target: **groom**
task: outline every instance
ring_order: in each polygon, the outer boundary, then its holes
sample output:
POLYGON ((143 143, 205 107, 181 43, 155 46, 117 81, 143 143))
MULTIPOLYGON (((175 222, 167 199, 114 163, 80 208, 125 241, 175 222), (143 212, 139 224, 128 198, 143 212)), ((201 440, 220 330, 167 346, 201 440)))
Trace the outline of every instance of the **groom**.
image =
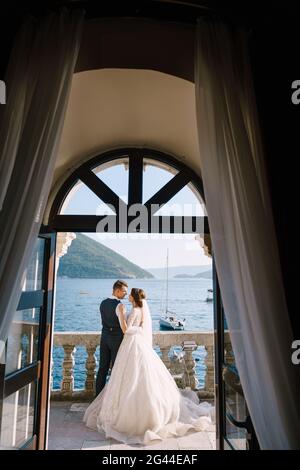
POLYGON ((111 361, 113 367, 117 353, 123 338, 123 332, 121 328, 118 315, 121 311, 125 312, 125 305, 120 302, 127 294, 128 285, 125 281, 119 280, 113 284, 113 291, 112 296, 103 300, 100 305, 100 310, 102 322, 102 331, 100 345, 100 361, 99 368, 96 379, 96 397, 101 391, 105 385, 110 363, 111 361))

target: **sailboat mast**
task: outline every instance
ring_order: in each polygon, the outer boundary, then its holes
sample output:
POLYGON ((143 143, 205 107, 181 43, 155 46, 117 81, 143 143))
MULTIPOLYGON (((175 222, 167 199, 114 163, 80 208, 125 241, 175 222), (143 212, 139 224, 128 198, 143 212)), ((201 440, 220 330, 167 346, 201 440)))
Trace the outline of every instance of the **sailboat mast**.
POLYGON ((166 279, 166 315, 168 311, 168 254, 169 250, 167 248, 167 262, 166 279))

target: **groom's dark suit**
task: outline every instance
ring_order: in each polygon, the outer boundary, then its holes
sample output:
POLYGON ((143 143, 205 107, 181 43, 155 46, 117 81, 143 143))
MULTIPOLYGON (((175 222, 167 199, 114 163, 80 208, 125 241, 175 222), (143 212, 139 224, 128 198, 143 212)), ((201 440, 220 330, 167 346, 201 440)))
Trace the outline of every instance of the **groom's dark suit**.
POLYGON ((123 334, 116 311, 117 306, 121 302, 116 298, 105 298, 100 305, 100 310, 102 322, 102 332, 100 344, 100 361, 99 368, 96 380, 96 397, 101 391, 105 385, 110 363, 111 361, 113 367, 117 353, 123 338, 123 334))

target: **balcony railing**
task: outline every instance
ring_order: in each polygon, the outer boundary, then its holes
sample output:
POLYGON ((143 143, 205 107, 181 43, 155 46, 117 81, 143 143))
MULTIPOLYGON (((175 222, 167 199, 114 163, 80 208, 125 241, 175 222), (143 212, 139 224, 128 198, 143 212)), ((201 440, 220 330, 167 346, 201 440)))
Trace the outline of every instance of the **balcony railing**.
MULTIPOLYGON (((212 398, 214 395, 214 383, 213 332, 193 332, 176 331, 172 332, 153 332, 153 346, 159 348, 162 360, 173 376, 179 388, 189 387, 194 390, 197 389, 198 393, 201 398, 212 398), (206 355, 204 361, 206 368, 205 372, 204 387, 200 389, 197 388, 198 382, 195 373, 196 362, 192 352, 199 346, 203 346, 206 351, 206 355), (175 354, 173 348, 176 347, 181 348, 181 354, 175 354)), ((53 347, 63 347, 64 353, 62 365, 62 378, 61 385, 59 390, 53 390, 51 385, 51 398, 55 400, 88 400, 94 397, 96 362, 95 352, 100 343, 101 334, 93 332, 57 332, 54 334, 53 347), (78 346, 82 346, 86 349, 87 355, 85 366, 86 372, 84 389, 75 389, 74 384, 74 371, 76 367, 75 358, 75 351, 78 346)))

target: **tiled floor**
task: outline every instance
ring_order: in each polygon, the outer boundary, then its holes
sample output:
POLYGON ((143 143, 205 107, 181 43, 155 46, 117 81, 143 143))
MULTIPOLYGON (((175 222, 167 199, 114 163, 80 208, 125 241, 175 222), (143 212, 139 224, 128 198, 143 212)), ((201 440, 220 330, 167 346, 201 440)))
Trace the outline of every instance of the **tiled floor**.
POLYGON ((199 450, 211 450, 215 449, 215 429, 214 425, 209 426, 208 431, 192 433, 182 437, 176 438, 170 438, 160 442, 157 441, 153 444, 145 447, 141 446, 129 446, 112 439, 106 439, 104 435, 88 429, 82 421, 83 415, 88 403, 56 402, 51 402, 50 411, 50 418, 48 450, 64 450, 68 449, 77 450, 121 450, 137 448, 137 449, 178 450, 198 449, 199 450))

